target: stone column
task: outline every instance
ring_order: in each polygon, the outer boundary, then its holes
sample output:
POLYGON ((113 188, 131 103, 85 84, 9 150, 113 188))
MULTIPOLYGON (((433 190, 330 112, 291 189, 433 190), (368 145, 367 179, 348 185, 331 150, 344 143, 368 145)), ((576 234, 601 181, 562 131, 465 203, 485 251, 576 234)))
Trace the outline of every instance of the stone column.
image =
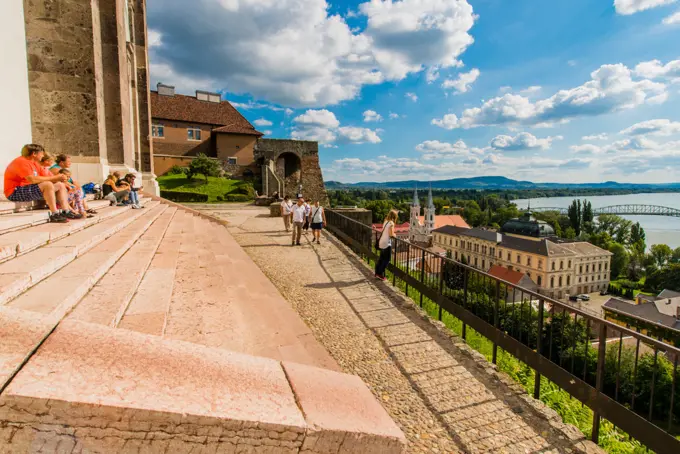
POLYGON ((24 0, 24 9, 33 141, 41 144, 53 154, 66 153, 73 157, 75 175, 81 181, 100 181, 107 171, 106 130, 102 86, 103 79, 99 5, 98 0, 79 2, 67 0, 24 0))
POLYGON ((140 145, 139 154, 139 164, 138 168, 142 173, 145 191, 159 196, 160 192, 154 171, 153 154, 153 144, 151 136, 151 114, 150 107, 148 45, 148 33, 146 15, 146 0, 138 0, 136 4, 134 21, 135 27, 135 42, 137 73, 137 90, 139 121, 139 141, 140 145))
POLYGON ((0 74, 0 105, 4 106, 0 111, 0 197, 4 198, 2 187, 4 183, 3 175, 6 167, 15 157, 19 156, 22 146, 32 142, 31 119, 29 96, 29 82, 27 64, 27 55, 23 0, 6 0, 3 4, 3 12, 0 16, 0 40, 3 44, 3 49, 0 53, 0 66, 3 70, 0 74))

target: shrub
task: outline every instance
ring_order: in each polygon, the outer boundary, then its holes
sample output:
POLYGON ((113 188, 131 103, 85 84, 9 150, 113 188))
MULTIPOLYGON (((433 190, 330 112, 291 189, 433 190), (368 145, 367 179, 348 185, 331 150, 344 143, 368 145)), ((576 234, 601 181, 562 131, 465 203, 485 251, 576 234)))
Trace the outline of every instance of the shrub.
POLYGON ((243 195, 247 196, 251 199, 255 199, 255 191, 252 185, 248 183, 240 183, 233 189, 228 193, 231 195, 243 195))
POLYGON ((166 175, 173 175, 186 174, 188 170, 188 168, 177 165, 173 165, 166 173, 166 175))
POLYGON ((208 202, 209 196, 205 194, 186 192, 175 191, 161 190, 160 196, 164 198, 176 202, 180 203, 185 202, 208 202))
POLYGON ((247 202, 251 200, 251 198, 246 195, 240 194, 227 194, 224 198, 225 201, 230 202, 247 202))
POLYGON ((224 201, 224 197, 220 195, 218 195, 217 197, 216 195, 216 200, 219 201, 224 201))
POLYGON ((221 169, 220 164, 216 160, 208 158, 206 155, 201 153, 196 158, 192 160, 187 173, 188 178, 193 178, 194 175, 198 175, 200 174, 204 176, 207 184, 209 176, 219 176, 221 169))

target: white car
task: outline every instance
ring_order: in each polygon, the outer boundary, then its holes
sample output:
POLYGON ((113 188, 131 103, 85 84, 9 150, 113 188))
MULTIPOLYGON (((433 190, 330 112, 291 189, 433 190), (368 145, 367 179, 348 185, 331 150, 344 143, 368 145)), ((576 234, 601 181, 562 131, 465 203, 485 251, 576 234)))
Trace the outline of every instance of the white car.
POLYGON ((585 301, 589 301, 590 299, 589 295, 585 294, 579 294, 581 295, 577 295, 577 299, 578 298, 585 301))

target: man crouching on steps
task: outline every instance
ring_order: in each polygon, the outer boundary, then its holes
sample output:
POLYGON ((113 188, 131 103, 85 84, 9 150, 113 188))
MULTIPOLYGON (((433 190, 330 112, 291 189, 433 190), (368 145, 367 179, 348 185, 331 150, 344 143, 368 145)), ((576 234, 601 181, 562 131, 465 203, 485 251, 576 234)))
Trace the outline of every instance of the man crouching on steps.
POLYGON ((68 218, 75 219, 75 214, 70 211, 68 200, 68 189, 64 182, 69 178, 63 174, 54 175, 44 169, 40 163, 45 151, 41 145, 29 144, 22 147, 21 156, 12 161, 7 168, 4 175, 4 193, 8 200, 15 202, 24 202, 35 201, 44 199, 49 208, 49 221, 60 223, 68 222, 68 218), (57 209, 57 201, 63 210, 57 209))
POLYGON ((305 221, 306 215, 306 207, 304 203, 304 199, 301 197, 299 197, 296 206, 295 204, 292 208, 293 227, 292 232, 292 246, 300 245, 300 242, 303 225, 305 221))

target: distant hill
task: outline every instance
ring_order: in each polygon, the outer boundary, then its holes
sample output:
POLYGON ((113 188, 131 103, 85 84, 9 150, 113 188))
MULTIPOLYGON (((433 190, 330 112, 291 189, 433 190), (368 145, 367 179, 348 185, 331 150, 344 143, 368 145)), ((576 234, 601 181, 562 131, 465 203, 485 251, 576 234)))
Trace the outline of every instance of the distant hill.
POLYGON ((620 183, 612 181, 597 183, 537 183, 515 180, 500 176, 485 176, 481 177, 461 178, 433 181, 422 181, 412 180, 380 183, 376 182, 343 183, 336 181, 329 181, 325 183, 327 189, 371 188, 382 189, 408 189, 416 187, 425 188, 431 185, 433 189, 538 189, 542 188, 551 189, 585 188, 590 189, 627 189, 680 188, 680 183, 654 184, 620 183))

